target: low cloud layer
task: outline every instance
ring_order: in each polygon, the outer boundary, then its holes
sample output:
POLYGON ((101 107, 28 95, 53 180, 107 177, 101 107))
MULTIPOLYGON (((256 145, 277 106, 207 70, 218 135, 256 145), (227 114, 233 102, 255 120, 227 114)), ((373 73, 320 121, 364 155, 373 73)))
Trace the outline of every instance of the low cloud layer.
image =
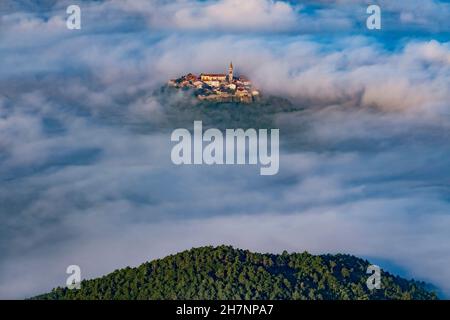
MULTIPOLYGON (((237 13, 235 0, 221 1, 123 1, 83 2, 83 29, 77 33, 65 29, 64 1, 44 1, 38 8, 23 0, 22 5, 2 3, 0 54, 0 250, 0 298, 26 297, 65 283, 67 264, 80 264, 84 277, 95 277, 119 268, 195 246, 226 243, 253 250, 274 252, 307 250, 314 253, 343 252, 388 261, 406 270, 405 276, 431 281, 449 295, 450 229, 448 194, 450 150, 448 146, 449 128, 450 43, 442 40, 447 23, 440 17, 449 5, 438 1, 409 2, 403 6, 389 2, 380 4, 392 15, 403 15, 403 20, 391 28, 401 30, 407 22, 432 36, 420 37, 411 31, 394 40, 353 33, 360 18, 361 1, 324 1, 313 11, 309 2, 250 1, 237 13), (173 121, 158 90, 168 79, 190 72, 223 72, 232 59, 238 72, 248 75, 265 95, 287 96, 297 108, 295 112, 274 114, 271 122, 281 130, 280 173, 273 177, 259 177, 258 167, 176 167, 170 161, 170 131, 173 121), (419 13, 413 2, 422 9, 421 22, 410 18, 419 13), (314 19, 317 30, 301 29, 314 19), (337 36, 328 32, 340 24, 337 36)), ((177 121, 187 123, 195 109, 180 110, 177 121)), ((192 104, 185 96, 173 96, 171 102, 192 104)))

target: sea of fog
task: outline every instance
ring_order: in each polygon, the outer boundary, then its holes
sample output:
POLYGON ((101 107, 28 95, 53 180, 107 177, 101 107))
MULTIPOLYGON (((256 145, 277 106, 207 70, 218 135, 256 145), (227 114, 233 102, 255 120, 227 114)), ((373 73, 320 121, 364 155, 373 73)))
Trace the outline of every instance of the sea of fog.
POLYGON ((359 12, 331 1, 325 8, 313 6, 303 9, 290 2, 276 6, 266 1, 248 1, 253 19, 236 18, 231 1, 155 1, 151 3, 137 0, 131 5, 125 1, 84 1, 82 29, 76 32, 65 27, 65 1, 40 1, 40 8, 30 1, 4 2, 0 5, 0 121, 0 298, 26 298, 65 284, 67 265, 80 265, 83 278, 91 278, 196 246, 227 244, 260 252, 307 251, 314 253, 347 253, 363 257, 407 278, 415 278, 434 284, 447 298, 450 293, 450 48, 447 17, 448 6, 438 1, 420 1, 422 20, 416 24, 397 19, 403 11, 414 12, 414 1, 409 1, 406 9, 391 1, 384 3, 390 14, 385 21, 389 32, 375 36, 359 29, 362 24, 359 12), (260 176, 258 166, 175 166, 171 160, 171 131, 178 127, 191 128, 196 119, 209 128, 280 128, 280 169, 275 176, 260 176), (249 105, 203 105, 187 92, 168 92, 163 86, 168 80, 190 72, 224 72, 232 59, 236 74, 246 74, 263 94, 261 103, 249 105), (218 5, 224 21, 213 18, 218 5))

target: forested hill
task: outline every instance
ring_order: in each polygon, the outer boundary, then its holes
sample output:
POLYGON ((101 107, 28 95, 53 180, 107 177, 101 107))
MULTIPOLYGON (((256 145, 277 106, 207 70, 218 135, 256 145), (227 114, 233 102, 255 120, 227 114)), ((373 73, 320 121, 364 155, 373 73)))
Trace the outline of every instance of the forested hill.
POLYGON ((225 246, 196 248, 160 259, 145 263, 136 268, 125 268, 96 279, 82 281, 80 290, 70 290, 66 288, 56 288, 50 293, 35 297, 35 299, 437 299, 436 295, 426 289, 424 283, 401 278, 385 272, 381 273, 382 285, 381 289, 371 291, 366 287, 368 261, 349 255, 312 255, 308 253, 284 253, 280 255, 254 253, 225 246))

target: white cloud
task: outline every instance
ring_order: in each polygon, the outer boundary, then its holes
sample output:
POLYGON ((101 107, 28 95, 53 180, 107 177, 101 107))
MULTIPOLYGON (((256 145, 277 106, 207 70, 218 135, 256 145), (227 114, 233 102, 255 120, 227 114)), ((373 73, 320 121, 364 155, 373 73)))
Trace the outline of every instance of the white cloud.
POLYGON ((223 30, 227 30, 246 29, 251 30, 255 29, 260 30, 278 30, 289 29, 295 26, 296 18, 296 14, 293 8, 286 3, 278 1, 266 0, 248 0, 244 2, 237 0, 221 0, 223 1, 208 3, 202 7, 188 7, 177 10, 174 14, 173 22, 178 28, 187 29, 193 29, 217 27, 223 30))

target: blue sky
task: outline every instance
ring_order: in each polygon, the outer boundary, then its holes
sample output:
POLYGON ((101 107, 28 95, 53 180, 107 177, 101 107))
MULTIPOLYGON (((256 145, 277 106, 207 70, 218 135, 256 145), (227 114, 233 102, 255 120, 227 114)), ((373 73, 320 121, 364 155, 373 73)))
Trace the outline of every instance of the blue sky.
MULTIPOLYGON (((143 1, 77 1, 82 10, 82 30, 65 29, 65 8, 72 1, 4 1, 0 5, 0 266, 0 298, 26 297, 65 283, 67 265, 79 264, 84 278, 98 276, 127 265, 133 265, 195 246, 224 243, 259 251, 309 251, 313 253, 349 253, 382 261, 407 276, 432 282, 448 295, 450 291, 449 143, 450 82, 449 3, 441 1, 377 1, 382 10, 382 31, 368 31, 365 27, 367 1, 354 0, 281 2, 250 0, 237 11, 238 1, 143 1), (264 94, 288 97, 300 111, 273 115, 271 123, 280 129, 281 149, 279 175, 261 178, 256 167, 175 167, 170 160, 170 131, 173 119, 168 117, 167 109, 179 100, 161 100, 157 90, 169 79, 190 72, 223 72, 232 59, 237 73, 246 73, 264 94)), ((192 123, 193 108, 175 118, 176 123, 192 123)))

